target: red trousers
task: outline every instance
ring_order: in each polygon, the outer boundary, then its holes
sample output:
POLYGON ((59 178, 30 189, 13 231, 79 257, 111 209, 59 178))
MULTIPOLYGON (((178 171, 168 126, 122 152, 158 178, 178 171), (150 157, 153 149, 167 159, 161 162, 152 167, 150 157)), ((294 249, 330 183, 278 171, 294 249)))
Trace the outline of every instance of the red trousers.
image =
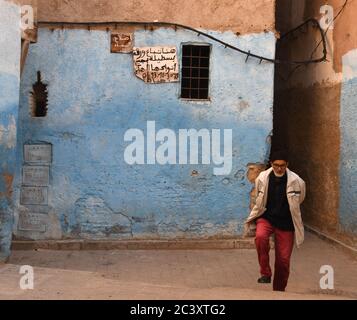
POLYGON ((269 253, 270 249, 269 238, 274 232, 275 238, 275 268, 273 284, 273 291, 285 291, 290 273, 290 260, 293 248, 294 240, 294 232, 281 230, 272 226, 270 222, 263 218, 257 219, 257 225, 255 242, 260 266, 261 275, 271 277, 272 274, 269 262, 269 253))

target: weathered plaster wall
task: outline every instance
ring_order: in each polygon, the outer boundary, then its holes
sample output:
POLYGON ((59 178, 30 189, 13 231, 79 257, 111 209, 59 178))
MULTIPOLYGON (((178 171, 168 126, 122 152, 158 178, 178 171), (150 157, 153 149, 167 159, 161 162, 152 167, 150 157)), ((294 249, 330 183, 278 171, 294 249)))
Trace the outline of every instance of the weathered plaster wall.
POLYGON ((214 30, 239 32, 241 34, 262 32, 265 30, 274 32, 275 28, 275 0, 199 0, 195 1, 189 0, 176 1, 170 0, 136 0, 132 1, 102 0, 91 1, 85 0, 38 0, 40 10, 39 13, 39 21, 54 21, 151 21, 155 20, 180 23, 188 25, 192 27, 214 30))
POLYGON ((20 11, 18 6, 14 4, 0 0, 0 101, 0 153, 1 157, 0 176, 0 261, 6 258, 9 254, 11 239, 13 203, 12 192, 12 184, 15 171, 16 133, 19 99, 19 89, 21 37, 19 25, 20 17, 20 11))
MULTIPOLYGON (((131 54, 111 54, 109 46, 110 33, 96 30, 49 30, 44 28, 39 30, 38 43, 31 45, 21 84, 18 171, 15 190, 16 202, 16 221, 20 213, 44 211, 47 228, 45 232, 14 231, 17 237, 37 239, 74 238, 191 238, 237 236, 242 230, 242 224, 249 211, 251 183, 246 176, 248 163, 264 163, 270 150, 269 137, 272 128, 273 81, 274 65, 267 63, 260 64, 252 59, 245 62, 246 57, 212 42, 210 93, 211 101, 198 103, 184 101, 179 98, 180 83, 156 84, 146 84, 134 76, 131 54), (125 148, 128 144, 123 139, 125 131, 130 128, 139 128, 145 132, 146 121, 156 120, 157 129, 170 128, 176 132, 180 129, 233 129, 233 170, 228 176, 213 176, 213 165, 142 165, 128 166, 123 158, 125 148), (52 144, 53 154, 47 207, 20 205, 21 171, 23 163, 23 145, 30 142, 43 142, 52 144), (29 95, 39 69, 48 88, 49 97, 48 114, 46 118, 30 118, 29 95)), ((203 38, 186 31, 161 28, 154 31, 135 30, 135 46, 175 45, 179 50, 183 42, 207 42, 203 38)), ((238 37, 232 32, 208 31, 212 34, 228 42, 274 58, 275 50, 275 34, 271 33, 252 34, 238 37)))
MULTIPOLYGON (((349 1, 344 11, 335 22, 334 29, 329 31, 327 35, 328 45, 328 61, 320 64, 287 69, 278 66, 275 79, 276 86, 274 116, 274 145, 288 145, 292 155, 292 165, 300 171, 304 179, 308 181, 308 192, 307 199, 304 205, 305 221, 316 228, 329 233, 336 237, 353 244, 356 230, 356 212, 355 208, 356 200, 351 194, 356 194, 352 186, 356 170, 351 166, 351 162, 355 156, 351 148, 356 135, 351 129, 354 125, 352 106, 357 104, 354 85, 353 74, 357 33, 354 21, 354 16, 357 11, 357 2, 349 1)), ((310 29, 309 36, 304 36, 301 32, 295 39, 291 38, 283 43, 279 44, 277 54, 281 57, 293 59, 309 58, 320 39, 320 35, 310 29)), ((315 1, 305 1, 304 15, 291 11, 289 21, 281 19, 281 30, 286 31, 294 26, 293 21, 298 24, 309 17, 321 18, 320 7, 326 4, 333 6, 336 15, 346 0, 335 0, 327 1, 317 0, 315 1)), ((315 57, 321 56, 322 45, 315 53, 315 57)), ((301 0, 291 0, 289 8, 292 9, 292 3, 301 0)))
POLYGON ((356 129, 357 117, 356 113, 357 97, 357 48, 344 55, 343 60, 343 78, 341 100, 341 111, 340 115, 341 121, 341 150, 340 173, 341 184, 340 187, 340 206, 339 210, 340 216, 340 221, 343 231, 357 236, 357 133, 356 129))

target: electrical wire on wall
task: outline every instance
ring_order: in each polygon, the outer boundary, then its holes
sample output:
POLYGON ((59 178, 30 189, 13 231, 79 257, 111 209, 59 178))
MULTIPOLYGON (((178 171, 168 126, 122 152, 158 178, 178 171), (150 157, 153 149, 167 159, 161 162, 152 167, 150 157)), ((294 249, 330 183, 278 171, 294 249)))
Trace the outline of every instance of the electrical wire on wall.
POLYGON ((144 25, 146 29, 149 26, 153 27, 156 26, 158 27, 163 26, 185 29, 194 32, 199 36, 203 36, 220 44, 227 48, 237 51, 242 54, 246 55, 246 63, 251 58, 257 59, 259 63, 266 62, 277 64, 304 65, 319 63, 326 61, 327 53, 327 45, 324 31, 316 19, 310 18, 297 27, 283 35, 282 38, 299 30, 310 24, 311 24, 318 29, 321 35, 321 39, 320 44, 323 43, 323 53, 322 57, 314 59, 309 59, 298 61, 293 61, 268 58, 251 52, 250 50, 246 51, 221 40, 207 33, 185 25, 168 22, 149 22, 127 21, 96 22, 60 22, 38 21, 38 27, 48 27, 59 26, 63 28, 66 26, 87 26, 89 30, 91 26, 95 27, 113 25, 116 27, 119 25, 144 25))
MULTIPOLYGON (((324 33, 324 38, 326 39, 328 31, 329 31, 331 27, 339 16, 340 16, 345 9, 349 1, 350 0, 345 0, 345 2, 342 7, 339 11, 335 16, 331 22, 326 29, 326 31, 324 33)), ((310 58, 312 58, 312 57, 317 50, 321 44, 322 42, 320 41, 315 48, 311 54, 310 58)))
MULTIPOLYGON (((335 15, 333 19, 327 27, 323 34, 322 38, 318 43, 311 53, 310 58, 311 60, 322 43, 324 44, 325 60, 325 61, 329 61, 327 59, 327 34, 331 27, 338 18, 343 12, 346 8, 349 2, 354 1, 352 0, 345 0, 345 1, 338 13, 335 15), (324 39, 324 43, 322 39, 324 39)), ((285 80, 281 75, 279 75, 282 80, 287 81, 291 78, 296 71, 304 65, 305 64, 300 64, 294 67, 285 80)))

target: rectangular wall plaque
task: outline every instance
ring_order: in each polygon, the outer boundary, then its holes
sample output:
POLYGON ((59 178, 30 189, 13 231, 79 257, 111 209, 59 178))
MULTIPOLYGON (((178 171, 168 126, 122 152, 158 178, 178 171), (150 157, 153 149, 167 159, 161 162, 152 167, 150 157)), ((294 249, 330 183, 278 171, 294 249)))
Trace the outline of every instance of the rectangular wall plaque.
POLYGON ((47 166, 23 166, 23 178, 22 182, 24 185, 35 186, 48 186, 49 184, 49 167, 47 166))
POLYGON ((26 162, 42 164, 50 164, 52 161, 52 145, 48 144, 25 144, 24 147, 24 161, 26 162))
POLYGON ((123 33, 113 32, 111 35, 111 52, 114 53, 131 53, 133 49, 133 33, 123 33))
POLYGON ((42 214, 32 213, 22 212, 19 214, 18 229, 18 230, 23 231, 28 231, 45 232, 46 230, 46 216, 42 214))
POLYGON ((28 204, 24 206, 29 212, 35 212, 41 214, 45 214, 45 215, 49 213, 50 209, 51 208, 47 205, 30 205, 28 204))
POLYGON ((21 190, 20 199, 20 203, 23 205, 47 205, 48 203, 48 188, 46 187, 22 187, 21 190))

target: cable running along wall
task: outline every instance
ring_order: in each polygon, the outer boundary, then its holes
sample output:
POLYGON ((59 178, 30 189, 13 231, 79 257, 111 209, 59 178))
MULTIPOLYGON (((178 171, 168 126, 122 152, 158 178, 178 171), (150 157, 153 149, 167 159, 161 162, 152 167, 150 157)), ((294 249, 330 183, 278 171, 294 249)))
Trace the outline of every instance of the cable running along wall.
POLYGON ((318 20, 311 18, 302 23, 302 24, 281 36, 282 39, 295 32, 300 30, 310 24, 318 29, 321 36, 321 42, 323 45, 323 56, 319 58, 296 61, 283 60, 270 58, 255 54, 250 51, 246 51, 223 41, 207 33, 185 25, 169 22, 149 22, 127 21, 94 22, 61 22, 39 21, 38 24, 39 27, 59 27, 63 28, 66 26, 77 26, 81 27, 86 26, 90 31, 90 27, 96 27, 112 25, 116 27, 120 25, 143 25, 146 29, 148 26, 155 27, 160 27, 164 26, 184 29, 197 33, 198 36, 202 36, 221 44, 225 47, 236 51, 242 54, 246 55, 246 63, 251 58, 257 59, 261 64, 263 61, 278 64, 307 65, 326 61, 327 55, 327 44, 324 32, 320 25, 318 20))

